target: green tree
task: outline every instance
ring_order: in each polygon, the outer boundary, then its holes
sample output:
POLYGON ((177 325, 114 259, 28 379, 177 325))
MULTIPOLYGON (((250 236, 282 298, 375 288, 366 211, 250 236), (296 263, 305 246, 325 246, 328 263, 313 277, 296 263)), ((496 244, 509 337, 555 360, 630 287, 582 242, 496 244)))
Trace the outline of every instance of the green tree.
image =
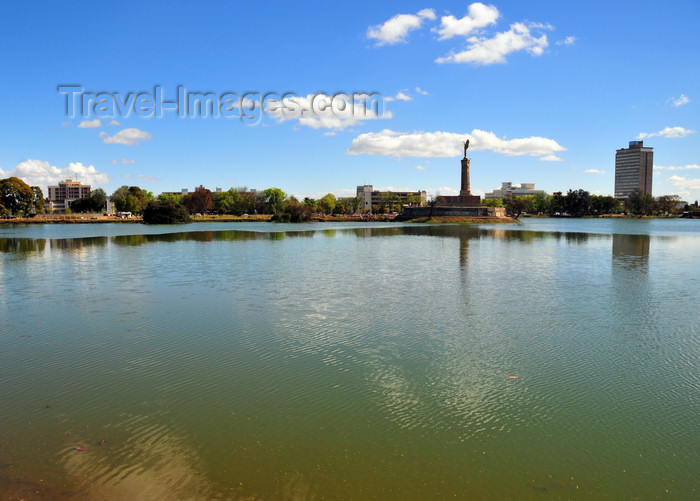
POLYGON ((269 212, 274 214, 281 207, 286 195, 281 189, 277 188, 267 188, 269 189, 263 190, 262 195, 266 204, 266 208, 269 212))
POLYGON ((220 213, 227 214, 231 214, 236 213, 240 205, 241 200, 241 196, 240 192, 233 188, 231 188, 225 192, 218 193, 214 202, 216 208, 220 213))
POLYGON ((579 217, 590 214, 591 210, 591 201, 589 192, 581 189, 577 190, 572 190, 570 189, 565 197, 565 207, 570 216, 579 217))
POLYGON ((42 190, 39 186, 31 186, 31 189, 34 195, 33 197, 31 209, 33 213, 44 213, 45 201, 42 190))
POLYGON ((615 198, 611 196, 595 195, 591 195, 591 212, 596 215, 611 214, 619 212, 620 206, 620 202, 615 198))
POLYGON ((549 202, 549 208, 550 214, 554 215, 558 215, 562 214, 566 212, 566 205, 565 198, 560 191, 553 193, 549 202))
POLYGON ((312 216, 315 210, 311 206, 301 202, 294 196, 290 196, 282 205, 282 207, 273 217, 272 221, 286 222, 290 222, 294 223, 308 221, 312 216))
POLYGON ((550 212, 551 200, 551 196, 544 192, 538 192, 533 197, 533 212, 537 214, 545 214, 550 212))
POLYGON ((92 202, 90 198, 80 198, 82 199, 77 199, 70 202, 70 210, 74 213, 78 213, 93 212, 93 207, 92 202))
POLYGON ((329 193, 317 201, 317 205, 319 209, 325 214, 332 214, 334 210, 337 203, 336 197, 333 194, 329 193))
POLYGON ((674 214, 680 212, 680 208, 682 205, 680 198, 676 195, 666 195, 658 197, 657 202, 657 209, 660 214, 674 214))
POLYGON ((643 192, 643 191, 636 187, 624 203, 625 209, 635 215, 648 215, 652 214, 656 207, 656 202, 652 196, 643 192))
POLYGON ((186 208, 181 204, 177 203, 173 200, 151 200, 143 211, 143 222, 147 224, 181 224, 190 222, 190 216, 186 208))
POLYGON ((125 185, 117 189, 110 197, 115 206, 116 210, 122 212, 131 212, 135 214, 140 214, 147 205, 153 198, 152 193, 135 186, 130 187, 125 185))
POLYGON ((100 188, 97 188, 91 192, 90 199, 92 203, 93 209, 96 212, 101 212, 105 208, 105 204, 107 196, 104 190, 100 188))
POLYGON ((485 198, 481 200, 481 205, 487 207, 504 207, 503 200, 499 198, 493 198, 487 199, 485 198))
POLYGON ((533 208, 532 196, 519 196, 515 197, 508 197, 504 200, 505 206, 507 211, 513 215, 513 217, 517 219, 523 212, 531 212, 533 208))
POLYGON ((31 187, 22 180, 16 177, 12 177, 0 180, 0 204, 13 215, 17 214, 20 212, 27 213, 33 205, 35 194, 31 187))
POLYGON ((164 201, 171 200, 176 203, 179 204, 183 204, 183 195, 181 194, 166 193, 162 193, 157 196, 157 200, 160 201, 164 201))

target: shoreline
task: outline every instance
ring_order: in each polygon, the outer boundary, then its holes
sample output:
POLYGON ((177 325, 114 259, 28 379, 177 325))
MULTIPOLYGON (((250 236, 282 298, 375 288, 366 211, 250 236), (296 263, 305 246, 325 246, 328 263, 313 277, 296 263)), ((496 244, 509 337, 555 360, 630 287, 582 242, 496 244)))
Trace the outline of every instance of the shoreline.
MULTIPOLYGON (((475 217, 461 216, 447 217, 443 216, 425 217, 410 219, 401 219, 399 215, 343 215, 339 216, 314 216, 308 222, 393 222, 443 224, 509 223, 519 222, 523 219, 536 218, 565 218, 568 216, 529 215, 518 218, 508 217, 475 217)), ((0 219, 0 226, 7 224, 26 224, 30 225, 47 224, 104 224, 109 223, 144 224, 141 216, 135 216, 131 218, 121 218, 114 216, 93 215, 72 215, 50 216, 42 215, 30 218, 22 217, 16 217, 9 219, 0 219)), ((238 216, 229 215, 215 216, 192 216, 191 223, 202 222, 237 222, 255 223, 260 222, 272 222, 273 215, 266 215, 238 216)), ((661 216, 636 216, 617 214, 606 214, 597 216, 587 216, 571 219, 606 218, 635 219, 662 219, 683 218, 677 215, 661 216)))

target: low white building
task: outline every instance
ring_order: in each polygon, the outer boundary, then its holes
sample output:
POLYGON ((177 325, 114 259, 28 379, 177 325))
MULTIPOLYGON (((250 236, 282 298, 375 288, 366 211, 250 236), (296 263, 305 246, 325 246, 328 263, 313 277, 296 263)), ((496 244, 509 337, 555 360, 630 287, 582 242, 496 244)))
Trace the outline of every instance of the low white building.
POLYGON ((502 182, 502 185, 500 189, 495 189, 490 193, 486 193, 484 196, 485 199, 501 199, 509 197, 526 196, 533 196, 539 193, 543 193, 545 191, 535 189, 535 183, 522 183, 519 185, 514 186, 511 182, 502 182))

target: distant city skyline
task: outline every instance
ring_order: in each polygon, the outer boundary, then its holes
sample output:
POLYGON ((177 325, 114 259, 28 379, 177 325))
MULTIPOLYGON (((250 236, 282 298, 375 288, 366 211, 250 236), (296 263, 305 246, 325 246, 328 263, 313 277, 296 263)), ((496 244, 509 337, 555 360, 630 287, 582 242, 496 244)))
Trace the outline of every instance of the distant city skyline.
POLYGON ((678 0, 660 4, 625 0, 561 4, 543 0, 502 2, 355 2, 351 9, 306 3, 268 2, 261 4, 201 2, 194 6, 129 1, 96 8, 77 1, 59 4, 36 2, 7 3, 0 21, 0 43, 11 49, 0 52, 3 119, 0 126, 0 178, 16 176, 44 188, 70 178, 111 193, 121 185, 137 185, 156 194, 202 185, 210 187, 278 187, 297 197, 353 196, 358 185, 372 184, 377 190, 406 191, 426 190, 429 195, 459 195, 463 141, 470 140, 471 192, 483 196, 507 181, 533 183, 548 193, 576 188, 603 195, 614 195, 616 150, 636 139, 654 149, 653 196, 676 194, 690 203, 700 198, 700 62, 699 3, 678 0))

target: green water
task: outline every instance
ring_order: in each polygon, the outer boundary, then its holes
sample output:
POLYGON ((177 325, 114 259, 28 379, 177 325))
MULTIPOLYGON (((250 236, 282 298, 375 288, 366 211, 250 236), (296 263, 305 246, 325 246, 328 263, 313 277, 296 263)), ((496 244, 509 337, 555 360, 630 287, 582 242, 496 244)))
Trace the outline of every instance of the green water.
POLYGON ((697 499, 700 486, 700 316, 697 308, 700 289, 700 223, 693 221, 532 220, 519 225, 480 226, 203 224, 182 226, 97 225, 0 227, 0 495, 35 488, 47 499, 178 499, 378 499, 697 499))

